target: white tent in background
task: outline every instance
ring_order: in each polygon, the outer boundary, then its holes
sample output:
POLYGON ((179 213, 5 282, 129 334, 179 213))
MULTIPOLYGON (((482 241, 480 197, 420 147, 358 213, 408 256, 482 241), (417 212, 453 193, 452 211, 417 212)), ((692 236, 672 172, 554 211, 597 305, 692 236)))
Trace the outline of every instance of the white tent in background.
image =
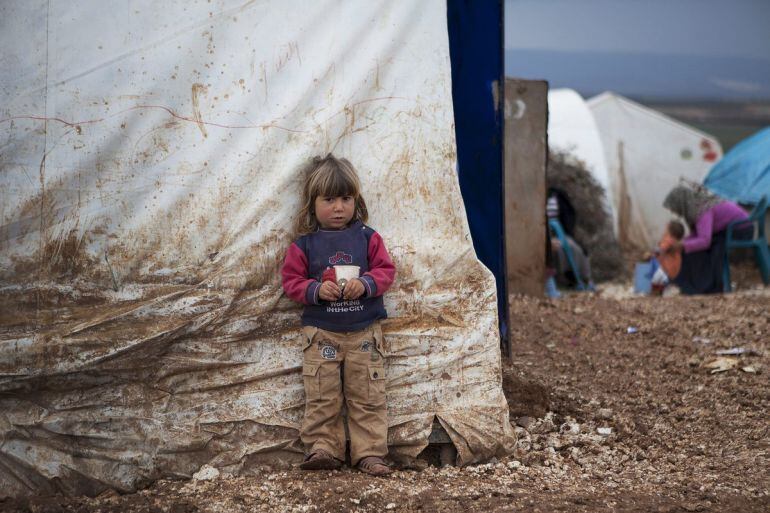
POLYGON ((662 203, 667 192, 679 182, 680 178, 701 182, 712 164, 722 157, 721 145, 714 137, 616 94, 607 91, 586 101, 593 114, 603 145, 610 178, 612 202, 618 217, 618 239, 625 248, 650 248, 655 245, 672 214, 663 208, 662 203))
POLYGON ((549 111, 548 128, 548 144, 550 151, 566 154, 581 162, 606 192, 608 203, 607 207, 612 216, 615 230, 617 231, 617 219, 610 196, 610 179, 601 138, 594 118, 585 100, 575 91, 571 89, 555 89, 548 92, 548 107, 549 111))

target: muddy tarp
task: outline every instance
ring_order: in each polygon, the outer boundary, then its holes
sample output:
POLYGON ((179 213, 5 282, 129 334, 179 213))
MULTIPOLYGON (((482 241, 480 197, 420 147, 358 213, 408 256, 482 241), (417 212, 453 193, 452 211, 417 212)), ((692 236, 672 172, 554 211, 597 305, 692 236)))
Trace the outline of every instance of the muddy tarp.
POLYGON ((298 435, 304 400, 300 373, 299 308, 282 294, 278 270, 291 237, 289 220, 298 207, 301 166, 309 156, 334 151, 359 167, 372 224, 382 233, 400 273, 385 302, 391 317, 383 326, 392 355, 388 364, 389 443, 394 458, 413 457, 425 447, 436 417, 456 445, 461 465, 511 451, 514 440, 501 387, 494 277, 476 259, 457 182, 445 2, 183 1, 163 2, 20 0, 0 4, 0 38, 3 48, 0 87, 0 496, 52 492, 97 493, 107 487, 130 491, 160 477, 189 476, 205 463, 239 474, 263 463, 294 462, 302 455, 298 435))

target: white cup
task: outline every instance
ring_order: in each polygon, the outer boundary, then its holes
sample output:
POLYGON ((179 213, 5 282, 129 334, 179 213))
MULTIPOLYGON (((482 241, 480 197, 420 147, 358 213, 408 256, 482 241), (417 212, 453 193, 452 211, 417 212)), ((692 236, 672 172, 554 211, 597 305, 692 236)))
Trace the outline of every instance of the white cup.
POLYGON ((351 280, 359 277, 360 273, 360 266, 352 265, 334 265, 335 272, 337 284, 342 288, 345 284, 351 280))

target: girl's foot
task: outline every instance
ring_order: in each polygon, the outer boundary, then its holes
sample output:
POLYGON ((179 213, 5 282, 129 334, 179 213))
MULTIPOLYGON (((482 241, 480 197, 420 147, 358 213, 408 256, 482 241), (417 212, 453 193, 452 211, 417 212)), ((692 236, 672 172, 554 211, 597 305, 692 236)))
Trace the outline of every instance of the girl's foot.
POLYGON ((304 470, 336 470, 342 467, 342 462, 324 450, 319 449, 308 454, 304 461, 298 466, 304 470))
POLYGON ((372 456, 361 459, 358 464, 358 468, 363 472, 375 476, 382 476, 390 474, 392 470, 381 457, 372 456))

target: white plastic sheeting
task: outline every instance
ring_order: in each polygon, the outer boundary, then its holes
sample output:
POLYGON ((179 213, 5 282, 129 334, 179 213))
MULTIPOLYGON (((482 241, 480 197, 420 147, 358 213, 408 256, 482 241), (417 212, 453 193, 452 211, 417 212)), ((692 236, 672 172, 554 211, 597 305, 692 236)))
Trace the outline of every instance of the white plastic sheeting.
POLYGON ((609 177, 605 160, 602 144, 594 118, 585 101, 576 91, 569 89, 554 89, 549 91, 548 96, 549 117, 548 122, 548 141, 550 149, 570 154, 582 162, 597 181, 604 189, 609 189, 609 177))
POLYGON ((618 217, 618 239, 627 248, 652 249, 662 235, 666 225, 673 215, 662 206, 664 197, 683 178, 700 183, 712 165, 722 157, 721 143, 709 135, 614 93, 605 92, 587 101, 596 122, 603 146, 611 183, 613 205, 618 217))
POLYGON ((298 333, 299 309, 282 295, 278 272, 299 200, 299 167, 310 156, 332 151, 351 160, 360 170, 373 225, 385 238, 400 274, 385 303, 392 318, 383 326, 392 355, 388 365, 389 444, 395 458, 415 456, 426 444, 435 417, 456 444, 460 464, 508 453, 515 442, 501 388, 494 279, 474 256, 457 181, 445 6, 442 0, 391 2, 175 0, 166 2, 20 0, 0 3, 0 38, 3 47, 0 104, 0 496, 63 490, 69 493, 96 493, 108 486, 128 491, 163 476, 188 476, 207 463, 229 472, 244 473, 261 461, 296 461, 301 453, 297 432, 303 409, 298 333))

